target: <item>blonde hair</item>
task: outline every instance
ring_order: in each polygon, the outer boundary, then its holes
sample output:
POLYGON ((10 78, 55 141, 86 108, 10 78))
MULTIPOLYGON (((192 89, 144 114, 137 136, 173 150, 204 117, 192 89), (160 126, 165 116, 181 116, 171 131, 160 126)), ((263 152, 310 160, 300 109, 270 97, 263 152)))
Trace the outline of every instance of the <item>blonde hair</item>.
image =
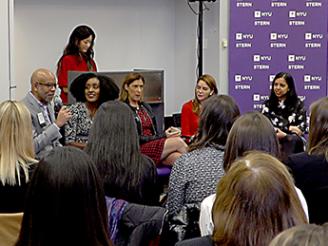
POLYGON ((18 181, 18 185, 21 185, 20 175, 20 171, 23 171, 26 183, 29 179, 29 175, 28 172, 29 164, 37 162, 34 158, 34 150, 32 134, 32 128, 30 112, 23 103, 20 102, 8 100, 0 103, 0 174, 0 180, 3 185, 7 184, 15 186, 18 181))

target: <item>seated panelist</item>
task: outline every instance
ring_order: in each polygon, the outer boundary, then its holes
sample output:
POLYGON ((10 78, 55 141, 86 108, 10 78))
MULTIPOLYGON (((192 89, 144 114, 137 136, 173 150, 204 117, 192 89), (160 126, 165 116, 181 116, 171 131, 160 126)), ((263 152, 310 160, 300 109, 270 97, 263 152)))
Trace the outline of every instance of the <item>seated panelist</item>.
POLYGON ((189 143, 190 138, 196 134, 198 130, 199 120, 199 116, 201 112, 202 105, 205 100, 213 95, 216 95, 218 92, 215 79, 210 75, 206 74, 199 77, 196 84, 195 91, 195 98, 185 103, 182 108, 181 117, 181 127, 182 135, 189 143))
POLYGON ((160 163, 167 165, 171 165, 183 154, 187 152, 187 145, 180 136, 181 132, 176 128, 168 128, 163 135, 159 134, 154 114, 150 106, 146 103, 142 101, 145 82, 144 78, 141 74, 133 72, 128 74, 125 78, 122 85, 120 95, 120 100, 126 103, 129 107, 132 110, 137 127, 141 150, 142 153, 150 157, 154 161, 157 166, 160 163))

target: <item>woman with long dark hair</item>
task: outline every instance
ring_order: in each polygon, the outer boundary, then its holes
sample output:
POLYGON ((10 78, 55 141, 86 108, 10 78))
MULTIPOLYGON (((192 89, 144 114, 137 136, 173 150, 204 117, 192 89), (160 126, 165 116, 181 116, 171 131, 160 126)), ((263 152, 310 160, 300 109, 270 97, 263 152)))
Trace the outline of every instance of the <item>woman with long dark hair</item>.
POLYGON ((286 163, 291 170, 295 180, 296 186, 301 189, 308 203, 309 209, 309 218, 311 223, 321 224, 327 222, 328 222, 328 212, 327 210, 328 202, 325 198, 328 194, 328 116, 328 98, 324 97, 313 103, 310 108, 311 112, 310 117, 309 138, 306 152, 290 155, 286 162, 286 163))
POLYGON ((277 135, 282 146, 282 150, 284 159, 288 154, 293 153, 301 152, 304 150, 302 137, 306 131, 307 124, 306 111, 303 102, 298 98, 293 77, 289 73, 281 72, 274 77, 271 87, 271 91, 269 99, 264 104, 262 111, 263 114, 268 117, 275 128, 277 135))
POLYGON ((159 191, 156 181, 157 177, 156 168, 151 159, 140 153, 137 131, 132 112, 126 104, 116 101, 111 101, 102 104, 98 110, 92 126, 88 142, 86 147, 86 151, 94 161, 98 169, 104 184, 106 196, 122 199, 130 202, 148 205, 154 205, 159 203, 159 191))
POLYGON ((109 236, 107 220, 107 212, 103 188, 96 167, 87 154, 77 148, 69 147, 61 147, 50 151, 37 165, 31 180, 27 193, 21 230, 16 246, 26 246, 43 245, 52 246, 63 245, 108 246, 112 245, 109 236))
POLYGON ((226 95, 215 96, 208 99, 204 102, 202 112, 200 116, 200 123, 199 132, 194 143, 189 148, 189 152, 181 157, 174 163, 170 177, 169 184, 168 200, 166 205, 172 215, 178 212, 182 208, 184 204, 191 203, 199 203, 207 196, 215 192, 216 184, 224 174, 223 163, 223 158, 227 136, 234 122, 240 113, 237 105, 231 97, 226 95))
POLYGON ((69 42, 65 48, 63 54, 59 60, 57 64, 57 73, 58 83, 61 90, 61 98, 64 104, 68 104, 68 71, 97 71, 97 67, 94 58, 94 52, 93 48, 94 42, 96 36, 94 31, 88 26, 84 25, 80 25, 75 28, 72 32, 69 38, 69 42))

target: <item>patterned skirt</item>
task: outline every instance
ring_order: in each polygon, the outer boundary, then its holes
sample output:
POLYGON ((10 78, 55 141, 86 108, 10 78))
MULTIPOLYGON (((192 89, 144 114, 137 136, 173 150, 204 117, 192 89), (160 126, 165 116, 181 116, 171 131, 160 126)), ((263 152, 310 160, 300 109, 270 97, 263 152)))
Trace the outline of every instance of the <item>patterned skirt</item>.
POLYGON ((161 156, 163 151, 166 138, 162 138, 158 139, 141 144, 140 149, 141 149, 141 153, 146 155, 152 159, 156 165, 158 165, 160 164, 161 156))

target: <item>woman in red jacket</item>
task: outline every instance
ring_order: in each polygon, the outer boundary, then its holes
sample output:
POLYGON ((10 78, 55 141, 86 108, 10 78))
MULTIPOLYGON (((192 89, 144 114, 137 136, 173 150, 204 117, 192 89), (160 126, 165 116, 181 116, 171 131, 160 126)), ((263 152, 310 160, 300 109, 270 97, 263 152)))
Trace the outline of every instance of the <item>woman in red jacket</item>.
POLYGON ((69 42, 66 47, 61 58, 59 60, 57 64, 57 71, 58 83, 61 90, 61 98, 64 104, 68 104, 68 97, 67 99, 68 91, 68 71, 97 71, 97 67, 93 59, 94 55, 93 47, 95 38, 95 33, 90 27, 83 25, 76 27, 70 35, 69 42))
POLYGON ((202 102, 209 97, 213 95, 219 93, 217 88, 215 79, 211 75, 205 74, 198 78, 197 83, 195 89, 195 98, 191 100, 184 104, 182 108, 181 119, 181 135, 186 138, 187 142, 189 142, 190 138, 197 133, 198 127, 199 116, 202 102))

